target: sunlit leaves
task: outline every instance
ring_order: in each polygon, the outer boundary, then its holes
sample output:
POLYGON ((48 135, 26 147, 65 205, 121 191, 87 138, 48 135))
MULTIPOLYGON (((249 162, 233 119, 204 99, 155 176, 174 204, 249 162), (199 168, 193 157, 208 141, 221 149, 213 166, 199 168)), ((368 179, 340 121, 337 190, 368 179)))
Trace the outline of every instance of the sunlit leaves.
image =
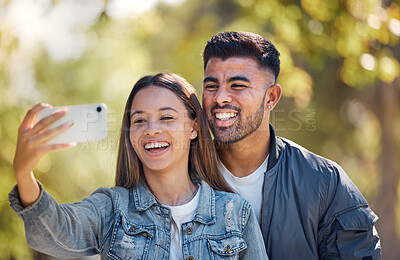
POLYGON ((334 15, 334 9, 336 5, 336 1, 314 0, 301 0, 301 5, 304 10, 314 19, 321 21, 327 21, 331 19, 334 15))
POLYGON ((287 74, 283 74, 283 78, 280 82, 283 88, 284 95, 291 97, 293 97, 296 103, 300 108, 304 108, 308 106, 312 96, 313 90, 313 82, 311 76, 306 72, 300 68, 295 67, 287 74))
POLYGON ((378 74, 380 79, 385 82, 389 83, 393 82, 396 78, 400 76, 400 69, 399 62, 392 57, 390 56, 384 56, 380 58, 379 63, 379 67, 378 74))

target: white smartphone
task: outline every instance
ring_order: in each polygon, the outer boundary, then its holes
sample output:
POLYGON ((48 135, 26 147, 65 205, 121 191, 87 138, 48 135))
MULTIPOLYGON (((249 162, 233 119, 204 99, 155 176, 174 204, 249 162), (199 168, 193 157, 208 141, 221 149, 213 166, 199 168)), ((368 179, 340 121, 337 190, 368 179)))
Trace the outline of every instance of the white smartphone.
POLYGON ((92 141, 101 140, 107 137, 107 108, 105 104, 101 103, 99 104, 92 104, 57 107, 49 109, 44 109, 39 112, 37 117, 38 121, 50 115, 55 111, 63 108, 67 108, 66 114, 51 125, 50 128, 56 127, 65 123, 74 123, 74 126, 66 130, 59 135, 48 141, 49 144, 69 143, 74 142, 78 143, 92 141))

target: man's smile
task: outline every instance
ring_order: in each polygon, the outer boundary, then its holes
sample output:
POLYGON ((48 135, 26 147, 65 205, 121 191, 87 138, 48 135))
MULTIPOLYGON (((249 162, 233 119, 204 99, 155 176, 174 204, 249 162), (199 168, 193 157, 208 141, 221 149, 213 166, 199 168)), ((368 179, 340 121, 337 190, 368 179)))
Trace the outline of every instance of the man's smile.
POLYGON ((219 113, 215 113, 214 115, 216 119, 224 121, 228 120, 237 116, 237 113, 235 112, 221 113, 221 112, 219 113))
POLYGON ((213 118, 212 122, 213 122, 215 126, 220 127, 227 127, 233 124, 238 118, 240 113, 240 109, 232 106, 233 105, 223 106, 225 107, 214 106, 211 110, 211 114, 213 118))

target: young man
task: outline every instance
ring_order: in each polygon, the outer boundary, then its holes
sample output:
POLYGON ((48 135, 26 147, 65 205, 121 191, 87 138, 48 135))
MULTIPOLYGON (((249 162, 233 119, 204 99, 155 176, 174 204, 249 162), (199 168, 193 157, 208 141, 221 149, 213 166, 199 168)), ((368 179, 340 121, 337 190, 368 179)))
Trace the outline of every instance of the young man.
POLYGON ((279 53, 271 42, 256 33, 226 32, 215 35, 208 41, 203 53, 204 66, 203 105, 217 144, 221 171, 230 185, 253 205, 261 227, 268 255, 272 259, 381 259, 380 241, 374 225, 378 218, 370 208, 367 202, 353 183, 340 166, 329 160, 316 155, 291 141, 275 136, 273 128, 269 123, 270 112, 281 98, 281 88, 276 82, 280 69, 279 53))

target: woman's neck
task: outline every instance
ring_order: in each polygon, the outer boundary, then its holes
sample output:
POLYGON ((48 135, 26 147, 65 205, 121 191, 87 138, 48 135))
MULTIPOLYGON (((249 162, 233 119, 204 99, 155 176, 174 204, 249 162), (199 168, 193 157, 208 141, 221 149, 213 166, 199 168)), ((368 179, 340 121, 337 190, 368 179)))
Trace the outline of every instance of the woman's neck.
POLYGON ((145 177, 147 184, 147 188, 155 197, 157 201, 161 204, 171 206, 177 206, 185 204, 191 200, 197 192, 197 187, 190 179, 188 171, 184 172, 180 174, 176 172, 157 172, 145 170, 145 177))

